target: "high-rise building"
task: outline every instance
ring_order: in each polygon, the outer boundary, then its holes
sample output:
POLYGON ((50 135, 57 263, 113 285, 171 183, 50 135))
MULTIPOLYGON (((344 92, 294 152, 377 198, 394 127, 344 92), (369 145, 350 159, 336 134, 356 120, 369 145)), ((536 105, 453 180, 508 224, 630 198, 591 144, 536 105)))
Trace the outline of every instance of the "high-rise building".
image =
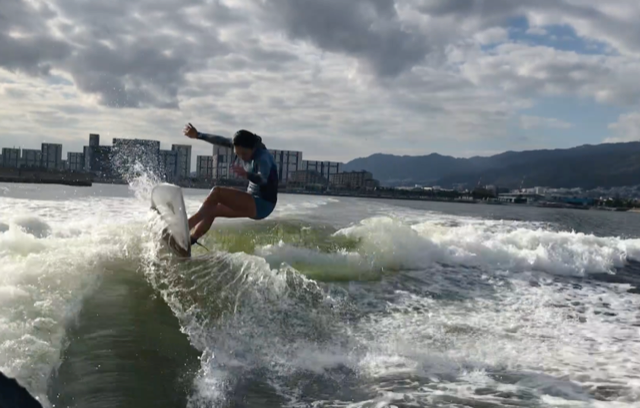
POLYGON ((177 176, 178 152, 170 150, 160 150, 160 170, 165 180, 171 182, 175 180, 177 176))
POLYGON ((46 143, 42 143, 41 148, 41 153, 42 167, 47 169, 54 170, 62 170, 62 144, 46 143))
POLYGON ((160 163, 160 142, 152 140, 113 138, 111 157, 111 162, 113 170, 123 176, 141 172, 158 172, 160 163))
POLYGON ((84 153, 68 152, 67 157, 67 168, 72 171, 76 171, 79 172, 84 170, 85 164, 84 153))
POLYGON ((83 150, 84 154, 85 165, 84 170, 101 177, 110 177, 113 173, 111 163, 112 146, 85 146, 83 150))
POLYGON ((20 163, 20 154, 21 148, 2 148, 2 166, 7 167, 18 168, 20 163))
POLYGON ((93 159, 94 155, 95 147, 91 146, 85 146, 83 147, 84 163, 84 170, 88 172, 95 172, 94 160, 93 159))
POLYGON ((234 151, 228 147, 213 145, 212 166, 212 178, 217 180, 218 179, 237 178, 231 169, 232 164, 236 158, 234 151))
POLYGON ((293 174, 293 173, 297 171, 302 161, 302 152, 300 151, 279 150, 275 149, 269 149, 278 168, 279 183, 285 184, 293 174))
POLYGON ((330 180, 332 175, 342 172, 343 164, 339 162, 323 161, 315 161, 303 160, 299 166, 297 170, 308 171, 315 171, 328 180, 330 180))
POLYGON ((100 135, 98 134, 90 134, 89 137, 89 146, 99 146, 100 144, 100 135))
POLYGON ((42 155, 40 150, 34 149, 22 149, 21 155, 22 155, 20 163, 20 167, 24 167, 33 168, 41 167, 43 165, 42 160, 42 155))
POLYGON ((192 145, 179 145, 175 144, 171 146, 173 151, 177 152, 177 171, 176 175, 178 179, 184 179, 190 177, 191 169, 191 155, 192 145))
POLYGON ((197 174, 198 178, 203 179, 213 179, 214 159, 212 156, 200 156, 200 154, 197 158, 197 174))

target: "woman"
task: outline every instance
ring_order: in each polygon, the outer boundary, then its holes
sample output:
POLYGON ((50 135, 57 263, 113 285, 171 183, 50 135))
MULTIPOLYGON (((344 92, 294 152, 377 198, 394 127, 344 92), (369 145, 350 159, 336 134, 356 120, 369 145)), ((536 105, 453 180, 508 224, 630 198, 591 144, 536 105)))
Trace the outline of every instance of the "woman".
POLYGON ((267 218, 273 211, 277 203, 278 185, 278 174, 277 167, 272 156, 263 144, 260 136, 246 130, 240 130, 234 134, 233 140, 220 136, 198 132, 194 126, 189 123, 184 130, 184 134, 189 138, 202 140, 217 145, 234 148, 235 153, 243 162, 242 166, 234 164, 232 168, 236 174, 250 181, 246 192, 232 188, 222 187, 214 187, 197 212, 189 218, 188 222, 190 230, 196 227, 191 236, 191 245, 195 244, 199 238, 209 230, 216 217, 237 218, 248 218, 259 220, 267 218))

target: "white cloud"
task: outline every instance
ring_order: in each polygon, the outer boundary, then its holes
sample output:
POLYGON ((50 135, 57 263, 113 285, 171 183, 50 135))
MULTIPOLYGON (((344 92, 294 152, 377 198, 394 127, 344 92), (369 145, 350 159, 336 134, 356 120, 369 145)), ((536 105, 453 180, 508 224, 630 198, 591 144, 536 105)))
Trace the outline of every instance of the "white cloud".
POLYGON ((543 36, 547 35, 547 31, 543 28, 541 27, 530 27, 526 32, 527 34, 532 35, 543 36))
POLYGON ((573 124, 554 118, 550 118, 534 116, 523 115, 519 118, 521 128, 528 130, 535 129, 545 128, 552 129, 569 129, 573 127, 573 124))
POLYGON ((617 122, 610 124, 608 127, 616 136, 609 137, 604 140, 605 143, 614 143, 623 142, 640 141, 640 112, 632 112, 634 113, 625 114, 620 116, 617 122))
POLYGON ((508 40, 509 36, 508 32, 505 28, 499 27, 494 27, 489 29, 482 31, 474 35, 474 37, 480 44, 485 45, 495 44, 504 42, 508 40))
MULTIPOLYGON (((242 127, 261 133, 269 146, 304 150, 307 157, 345 160, 381 151, 396 152, 412 149, 416 154, 430 152, 433 141, 449 142, 453 153, 456 141, 500 139, 509 148, 508 122, 543 96, 580 97, 631 108, 640 102, 640 87, 636 79, 640 64, 640 29, 635 22, 640 15, 640 3, 622 0, 613 4, 590 0, 577 3, 571 0, 497 0, 490 2, 435 0, 316 0, 300 1, 162 0, 116 0, 108 3, 55 0, 48 2, 10 2, 3 6, 0 32, 0 144, 40 142, 45 136, 64 141, 67 147, 78 150, 92 131, 107 138, 127 136, 158 139, 166 144, 182 140, 181 129, 187 120, 208 131, 228 134, 242 127), (587 39, 607 43, 616 54, 586 55, 528 44, 509 42, 509 19, 519 16, 529 19, 533 33, 550 24, 567 24, 587 39), (485 51, 483 45, 496 45, 485 51)), ((524 126, 562 127, 568 124, 552 119, 524 119, 524 126)), ((197 144, 198 153, 209 153, 210 147, 197 144)))
POLYGON ((462 74, 475 84, 496 87, 507 93, 526 96, 555 96, 559 95, 578 96, 592 98, 599 102, 633 106, 640 102, 640 85, 635 78, 640 66, 640 60, 619 56, 586 55, 568 51, 564 51, 542 46, 531 46, 520 44, 506 44, 498 46, 492 53, 487 53, 467 62, 462 65, 462 74))

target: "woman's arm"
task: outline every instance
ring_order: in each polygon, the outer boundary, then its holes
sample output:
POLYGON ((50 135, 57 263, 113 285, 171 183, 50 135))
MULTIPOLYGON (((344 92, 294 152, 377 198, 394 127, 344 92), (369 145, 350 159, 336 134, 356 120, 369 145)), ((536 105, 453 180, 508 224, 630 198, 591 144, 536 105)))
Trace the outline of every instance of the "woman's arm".
POLYGON ((205 141, 212 144, 226 147, 233 148, 233 144, 231 139, 222 136, 203 133, 196 130, 196 128, 190 123, 185 127, 184 131, 184 135, 192 139, 197 139, 205 141))
POLYGON ((218 145, 227 147, 232 148, 233 144, 231 139, 222 136, 210 134, 199 132, 197 132, 197 139, 202 140, 215 145, 218 145))

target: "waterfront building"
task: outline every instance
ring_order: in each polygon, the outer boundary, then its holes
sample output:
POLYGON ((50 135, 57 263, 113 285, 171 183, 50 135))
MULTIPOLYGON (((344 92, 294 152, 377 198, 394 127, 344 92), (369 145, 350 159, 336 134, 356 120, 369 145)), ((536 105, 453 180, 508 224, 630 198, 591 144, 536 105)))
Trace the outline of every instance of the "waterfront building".
POLYGON ((21 156, 20 167, 33 168, 37 168, 42 166, 42 155, 40 150, 36 149, 22 149, 21 156))
POLYGON ((62 144, 50 143, 42 143, 41 148, 41 167, 51 170, 59 170, 63 169, 62 158, 62 144))
POLYGON ((20 163, 20 156, 21 148, 2 148, 2 166, 5 167, 18 168, 20 163))
POLYGON ((214 170, 214 158, 211 156, 203 156, 199 155, 197 158, 197 178, 209 180, 213 178, 214 170))
POLYGON ((83 153, 72 152, 68 152, 67 155, 67 166, 66 166, 69 170, 79 172, 84 170, 85 161, 83 153))
POLYGON ((179 179, 185 179, 190 177, 191 173, 191 166, 192 146, 188 145, 172 144, 172 151, 177 152, 177 162, 176 177, 179 179))

